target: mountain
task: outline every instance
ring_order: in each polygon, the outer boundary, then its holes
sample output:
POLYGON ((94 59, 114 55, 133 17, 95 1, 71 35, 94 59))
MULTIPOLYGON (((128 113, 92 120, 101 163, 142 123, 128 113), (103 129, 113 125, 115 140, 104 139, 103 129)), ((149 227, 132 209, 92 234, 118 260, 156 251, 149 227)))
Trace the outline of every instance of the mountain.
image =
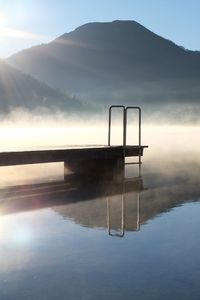
POLYGON ((10 66, 3 61, 0 61, 0 106, 1 112, 9 112, 11 109, 19 107, 29 109, 36 109, 47 108, 54 111, 61 109, 72 112, 83 108, 83 105, 77 100, 65 95, 58 91, 57 91, 36 79, 28 75, 23 74, 22 72, 10 66))
POLYGON ((8 58, 7 62, 13 66, 53 87, 90 102, 99 105, 107 105, 113 103, 136 104, 147 107, 151 110, 152 106, 154 110, 163 106, 167 107, 172 104, 185 105, 186 111, 191 110, 190 104, 192 103, 195 111, 198 106, 200 95, 200 52, 187 50, 182 47, 178 46, 172 42, 157 35, 134 21, 114 21, 105 23, 92 23, 86 24, 69 33, 63 35, 48 44, 37 46, 20 52, 8 58))

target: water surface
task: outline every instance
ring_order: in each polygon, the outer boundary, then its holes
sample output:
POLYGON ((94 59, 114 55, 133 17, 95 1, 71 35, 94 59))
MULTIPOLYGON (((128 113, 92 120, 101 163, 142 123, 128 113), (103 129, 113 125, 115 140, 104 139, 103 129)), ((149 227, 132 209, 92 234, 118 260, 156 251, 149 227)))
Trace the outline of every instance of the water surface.
POLYGON ((200 188, 199 181, 200 161, 198 155, 198 143, 185 143, 185 139, 195 139, 184 130, 181 143, 177 137, 164 135, 161 139, 153 138, 143 160, 142 177, 138 177, 137 166, 126 166, 125 177, 120 174, 100 174, 96 177, 84 178, 69 173, 67 180, 63 181, 63 164, 56 164, 44 166, 26 166, 2 169, 0 174, 5 174, 0 188, 0 299, 117 299, 200 299, 199 279, 200 275, 200 231, 200 188), (16 174, 21 175, 21 180, 16 180, 16 174))

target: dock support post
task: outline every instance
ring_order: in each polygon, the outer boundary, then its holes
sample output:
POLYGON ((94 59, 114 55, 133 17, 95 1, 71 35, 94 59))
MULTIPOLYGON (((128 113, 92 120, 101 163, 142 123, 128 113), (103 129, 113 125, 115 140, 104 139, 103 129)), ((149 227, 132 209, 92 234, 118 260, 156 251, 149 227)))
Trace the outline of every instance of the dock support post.
POLYGON ((73 173, 78 176, 84 176, 83 180, 84 179, 93 179, 102 178, 102 176, 110 179, 111 178, 115 178, 119 176, 123 176, 124 172, 124 158, 116 159, 99 159, 85 160, 65 161, 64 164, 64 180, 67 180, 67 177, 69 173, 73 173))

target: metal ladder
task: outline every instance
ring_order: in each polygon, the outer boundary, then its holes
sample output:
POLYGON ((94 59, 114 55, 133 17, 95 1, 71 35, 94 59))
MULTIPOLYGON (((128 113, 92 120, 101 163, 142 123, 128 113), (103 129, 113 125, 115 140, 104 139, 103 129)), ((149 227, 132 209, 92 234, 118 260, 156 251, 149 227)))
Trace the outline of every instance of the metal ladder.
MULTIPOLYGON (((129 106, 125 107, 124 105, 113 105, 109 107, 109 111, 108 132, 108 146, 111 146, 111 130, 112 112, 114 108, 122 110, 123 114, 123 141, 122 145, 124 148, 124 152, 127 146, 128 148, 127 141, 127 126, 128 114, 129 110, 137 110, 138 112, 138 145, 135 145, 141 147, 141 108, 138 106, 129 106)), ((125 198, 124 200, 125 194, 125 172, 124 174, 123 189, 121 201, 121 228, 120 232, 113 231, 111 228, 111 205, 109 197, 107 200, 107 221, 108 233, 110 236, 123 237, 125 233, 125 198)), ((137 224, 136 231, 140 230, 140 192, 138 192, 137 207, 137 224)), ((141 178, 141 149, 139 152, 139 158, 138 162, 130 163, 125 163, 125 165, 128 164, 138 164, 139 166, 139 178, 141 178)))
MULTIPOLYGON (((109 111, 108 130, 108 146, 111 146, 111 128, 112 112, 114 108, 121 109, 123 113, 123 142, 122 146, 124 147, 124 150, 128 147, 126 143, 127 141, 127 127, 128 111, 131 110, 137 110, 138 112, 138 145, 135 145, 141 147, 141 108, 138 106, 129 106, 125 107, 124 105, 112 105, 109 107, 109 111)), ((139 155, 139 161, 134 163, 126 163, 129 164, 139 164, 139 168, 141 167, 142 162, 141 161, 141 150, 140 148, 139 155)), ((139 174, 141 170, 139 169, 139 174)))
POLYGON ((128 111, 131 110, 138 110, 139 119, 138 130, 139 128, 138 135, 138 146, 141 146, 141 108, 138 106, 128 106, 126 107, 122 105, 113 105, 109 107, 109 120, 108 125, 108 146, 112 145, 111 144, 111 126, 112 110, 115 108, 122 109, 123 113, 123 145, 124 147, 128 145, 126 145, 127 133, 127 123, 128 111))

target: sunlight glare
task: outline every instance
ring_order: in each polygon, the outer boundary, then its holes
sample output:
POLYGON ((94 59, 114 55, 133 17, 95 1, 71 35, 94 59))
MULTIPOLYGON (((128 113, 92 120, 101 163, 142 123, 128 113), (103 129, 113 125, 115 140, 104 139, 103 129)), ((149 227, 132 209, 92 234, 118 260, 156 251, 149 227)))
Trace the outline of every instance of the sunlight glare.
POLYGON ((31 227, 22 222, 21 224, 16 224, 15 219, 15 217, 11 216, 1 216, 0 219, 0 242, 1 244, 10 243, 10 244, 18 246, 22 246, 27 245, 31 243, 33 239, 33 231, 31 227))
POLYGON ((16 229, 13 235, 13 242, 17 244, 25 244, 30 243, 30 242, 32 239, 32 233, 30 229, 26 227, 27 228, 25 228, 20 227, 16 229))

